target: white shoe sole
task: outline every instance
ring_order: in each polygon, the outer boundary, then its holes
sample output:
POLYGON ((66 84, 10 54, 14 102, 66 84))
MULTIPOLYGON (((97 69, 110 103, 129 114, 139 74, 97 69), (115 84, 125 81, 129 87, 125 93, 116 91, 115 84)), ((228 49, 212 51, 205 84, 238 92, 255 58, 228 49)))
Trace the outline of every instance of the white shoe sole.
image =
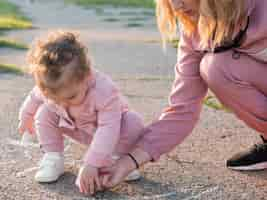
POLYGON ((52 177, 35 177, 35 181, 41 183, 52 183, 57 181, 64 173, 65 172, 62 173, 59 175, 55 177, 56 176, 52 177))
POLYGON ((230 167, 228 166, 229 169, 241 171, 253 171, 267 169, 267 162, 264 162, 260 163, 252 165, 244 166, 234 167, 230 167))
POLYGON ((139 170, 135 170, 131 172, 124 180, 125 181, 136 181, 140 179, 141 178, 141 174, 139 170))

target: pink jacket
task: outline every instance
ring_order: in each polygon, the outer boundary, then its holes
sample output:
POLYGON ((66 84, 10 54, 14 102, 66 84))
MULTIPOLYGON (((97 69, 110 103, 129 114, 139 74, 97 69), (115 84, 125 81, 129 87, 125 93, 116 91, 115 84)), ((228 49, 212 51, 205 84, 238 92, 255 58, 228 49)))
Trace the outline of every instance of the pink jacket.
MULTIPOLYGON (((24 102, 20 110, 19 119, 21 120, 25 120, 29 118, 33 119, 36 112, 41 104, 45 104, 51 111, 56 113, 59 117, 58 127, 62 127, 74 130, 82 131, 93 136, 91 144, 84 158, 84 161, 94 166, 98 166, 100 167, 109 165, 112 162, 111 157, 119 140, 122 113, 128 111, 128 105, 125 99, 120 94, 117 88, 110 78, 103 74, 97 71, 93 71, 92 76, 88 83, 90 89, 83 104, 75 107, 70 108, 71 115, 74 116, 75 122, 70 118, 65 109, 50 101, 41 94, 40 90, 35 86, 24 102)), ((85 141, 81 141, 79 142, 85 143, 85 141)))
MULTIPOLYGON (((202 101, 206 94, 208 87, 200 75, 200 63, 204 55, 203 50, 200 45, 198 34, 188 38, 181 30, 178 52, 178 59, 175 68, 175 78, 169 99, 169 107, 165 109, 159 119, 146 128, 143 135, 138 144, 139 147, 152 156, 153 160, 157 160, 161 155, 170 151, 176 146, 182 142, 186 136, 190 134, 198 121, 202 105, 202 101)), ((248 14, 250 17, 250 21, 245 40, 240 48, 236 49, 238 51, 243 52, 260 61, 267 62, 267 16, 266 12, 267 8, 267 0, 245 0, 247 6, 248 14)))

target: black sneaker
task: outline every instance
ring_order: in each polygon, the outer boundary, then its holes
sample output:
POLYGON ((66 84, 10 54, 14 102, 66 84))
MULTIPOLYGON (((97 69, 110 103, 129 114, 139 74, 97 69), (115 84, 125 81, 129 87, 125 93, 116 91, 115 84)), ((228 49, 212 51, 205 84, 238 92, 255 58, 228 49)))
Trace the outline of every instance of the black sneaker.
POLYGON ((235 155, 227 161, 226 166, 231 169, 236 170, 260 170, 267 169, 267 141, 262 137, 264 143, 260 144, 256 144, 248 150, 244 152, 239 153, 235 155))

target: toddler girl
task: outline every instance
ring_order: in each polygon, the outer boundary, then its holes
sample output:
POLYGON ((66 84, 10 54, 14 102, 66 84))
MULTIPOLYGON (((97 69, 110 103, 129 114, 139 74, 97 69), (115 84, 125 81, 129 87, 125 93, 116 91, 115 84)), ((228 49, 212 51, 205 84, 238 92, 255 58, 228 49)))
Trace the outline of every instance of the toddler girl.
MULTIPOLYGON (((99 180, 99 168, 111 166, 115 161, 114 156, 119 156, 123 154, 127 154, 132 148, 143 128, 143 121, 137 113, 129 111, 127 103, 121 95, 115 85, 109 77, 93 69, 85 47, 77 38, 73 33, 58 31, 50 33, 45 39, 39 39, 29 52, 28 57, 36 85, 29 94, 21 107, 19 117, 19 130, 21 134, 27 131, 33 134, 36 133, 42 149, 45 153, 40 163, 40 167, 35 176, 35 180, 39 182, 54 182, 64 173, 64 160, 63 155, 64 147, 63 139, 65 135, 85 145, 89 146, 84 156, 83 165, 80 169, 76 184, 83 193, 93 192, 96 188, 101 190, 101 184, 99 180)), ((135 179, 139 178, 139 171, 135 171, 128 179, 135 179)))

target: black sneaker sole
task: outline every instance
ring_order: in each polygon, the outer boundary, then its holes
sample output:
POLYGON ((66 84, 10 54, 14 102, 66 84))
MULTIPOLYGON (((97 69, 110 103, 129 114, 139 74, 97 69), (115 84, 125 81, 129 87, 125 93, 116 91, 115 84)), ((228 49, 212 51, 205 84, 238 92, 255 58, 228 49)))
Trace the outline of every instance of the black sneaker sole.
POLYGON ((260 162, 262 163, 252 164, 254 165, 243 166, 239 166, 233 167, 235 166, 231 167, 233 166, 228 166, 226 167, 233 170, 242 171, 254 171, 267 169, 267 162, 260 162))

